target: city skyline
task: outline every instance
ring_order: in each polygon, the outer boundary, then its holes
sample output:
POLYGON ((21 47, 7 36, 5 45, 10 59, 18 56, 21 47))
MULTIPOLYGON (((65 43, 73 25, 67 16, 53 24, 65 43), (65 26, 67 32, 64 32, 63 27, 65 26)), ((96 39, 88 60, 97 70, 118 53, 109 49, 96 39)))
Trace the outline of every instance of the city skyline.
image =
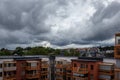
POLYGON ((114 34, 120 31, 120 18, 119 20, 120 14, 120 1, 118 0, 11 0, 13 1, 7 0, 0 0, 0 33, 1 31, 0 38, 0 48, 6 48, 13 49, 18 46, 22 47, 33 46, 46 46, 54 48, 66 48, 73 47, 71 48, 82 47, 101 46, 105 46, 114 45, 115 40, 114 39, 114 34))

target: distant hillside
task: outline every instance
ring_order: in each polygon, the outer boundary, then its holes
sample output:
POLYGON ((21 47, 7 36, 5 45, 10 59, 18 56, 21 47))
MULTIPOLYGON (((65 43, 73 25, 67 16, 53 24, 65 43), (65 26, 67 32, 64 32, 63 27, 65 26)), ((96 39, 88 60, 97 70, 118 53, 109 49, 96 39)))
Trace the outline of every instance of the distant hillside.
MULTIPOLYGON (((68 56, 80 56, 82 54, 82 50, 85 49, 85 50, 90 48, 79 48, 73 49, 75 48, 61 49, 55 49, 48 47, 46 47, 48 48, 39 46, 37 47, 28 47, 24 48, 20 47, 16 47, 16 49, 14 50, 10 50, 3 48, 0 50, 0 54, 1 56, 8 55, 47 55, 51 54, 51 53, 55 55, 68 56)), ((100 52, 110 50, 114 50, 114 46, 107 46, 105 47, 94 47, 93 49, 91 48, 89 49, 95 50, 96 49, 102 51, 100 52)))

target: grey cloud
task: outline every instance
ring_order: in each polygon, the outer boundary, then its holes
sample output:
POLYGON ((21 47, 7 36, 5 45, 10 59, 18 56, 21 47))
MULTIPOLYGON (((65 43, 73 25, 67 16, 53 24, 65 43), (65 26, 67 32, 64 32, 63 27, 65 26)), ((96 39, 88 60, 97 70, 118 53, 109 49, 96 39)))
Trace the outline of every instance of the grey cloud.
POLYGON ((85 39, 90 40, 101 41, 105 40, 110 39, 114 36, 115 33, 120 31, 120 26, 119 28, 120 24, 120 18, 119 20, 120 14, 120 3, 114 2, 113 1, 110 5, 105 8, 103 8, 103 11, 102 9, 100 13, 98 9, 98 13, 97 11, 93 16, 92 19, 89 20, 92 21, 93 24, 91 26, 95 29, 92 30, 92 34, 91 35, 93 36, 89 36, 85 39))
POLYGON ((98 9, 92 18, 93 23, 96 24, 100 22, 102 22, 103 19, 108 19, 116 15, 120 10, 120 3, 116 2, 113 2, 105 8, 103 7, 102 9, 98 9))
MULTIPOLYGON (((85 28, 82 30, 81 30, 83 26, 82 24, 81 26, 81 22, 74 22, 70 17, 75 13, 73 12, 70 13, 69 11, 73 11, 68 7, 72 6, 72 7, 76 6, 77 3, 73 0, 27 0, 11 0, 13 1, 7 0, 0 0, 0 29, 1 33, 0 38, 0 43, 1 47, 5 47, 12 44, 25 44, 27 45, 32 43, 33 42, 38 42, 47 41, 51 43, 52 45, 63 46, 71 44, 89 45, 91 44, 95 45, 97 44, 101 44, 101 40, 102 41, 108 40, 112 38, 116 32, 120 31, 120 27, 119 29, 120 23, 120 18, 119 20, 120 14, 120 3, 116 2, 113 2, 106 7, 106 5, 105 7, 101 1, 92 2, 94 3, 90 4, 96 9, 96 11, 92 16, 91 18, 87 20, 84 24, 85 28), (59 30, 55 33, 54 34, 51 32, 52 28, 52 25, 47 25, 47 21, 50 16, 52 16, 50 20, 51 20, 52 23, 53 18, 61 20, 61 22, 66 20, 70 18, 74 25, 70 25, 69 29, 67 30, 59 30), (63 8, 64 11, 58 14, 57 15, 57 11, 61 8, 63 8)), ((75 1, 80 2, 79 5, 87 5, 83 3, 87 3, 87 0, 83 0, 81 1, 77 0, 75 1)), ((56 25, 55 28, 59 22, 54 24, 56 25)), ((79 10, 79 7, 78 9, 75 10, 79 10)))
POLYGON ((119 20, 120 16, 120 3, 116 2, 113 2, 110 4, 106 7, 107 6, 101 6, 104 4, 99 4, 99 6, 95 9, 97 9, 96 11, 90 19, 88 20, 86 25, 84 25, 88 27, 86 27, 86 31, 82 32, 78 32, 81 31, 80 25, 75 25, 78 26, 73 29, 72 27, 69 31, 58 33, 62 35, 57 35, 61 38, 57 38, 56 36, 56 40, 52 40, 53 44, 63 46, 70 44, 74 44, 87 45, 91 44, 96 45, 112 45, 115 43, 104 43, 104 41, 108 40, 115 37, 114 36, 115 33, 120 31, 120 18, 119 20))
POLYGON ((51 26, 47 25, 46 24, 46 19, 50 16, 48 15, 52 15, 56 14, 56 11, 59 6, 64 5, 65 5, 63 1, 55 0, 23 0, 0 0, 0 30, 5 30, 3 31, 8 33, 2 33, 1 31, 1 34, 3 34, 7 37, 3 37, 3 35, 0 36, 0 42, 1 46, 5 46, 11 44, 27 44, 34 41, 35 40, 43 41, 44 40, 49 40, 43 35, 47 34, 49 35, 51 30, 51 26), (24 37, 25 35, 30 37, 24 37), (24 38, 22 41, 21 38, 24 38), (21 34, 19 37, 19 33, 21 34), (59 5, 57 4, 60 3, 59 5), (38 36, 39 34, 39 38, 38 36))

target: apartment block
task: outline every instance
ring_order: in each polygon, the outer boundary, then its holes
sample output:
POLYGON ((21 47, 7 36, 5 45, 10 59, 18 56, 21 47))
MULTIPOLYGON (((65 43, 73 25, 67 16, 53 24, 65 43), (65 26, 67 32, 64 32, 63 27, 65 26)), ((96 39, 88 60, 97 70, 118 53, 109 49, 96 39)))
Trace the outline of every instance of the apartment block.
POLYGON ((113 63, 108 63, 102 62, 104 63, 99 63, 99 80, 114 80, 114 67, 115 67, 113 63))
POLYGON ((41 68, 41 59, 38 57, 16 57, 18 56, 11 57, 7 56, 9 57, 4 57, 0 59, 0 80, 40 80, 41 74, 41 70, 40 72, 41 68))
POLYGON ((55 66, 55 80, 66 80, 66 67, 67 61, 65 60, 58 60, 60 61, 56 61, 55 66))
POLYGON ((50 76, 49 75, 50 68, 49 67, 49 61, 47 60, 42 60, 41 67, 41 80, 49 80, 50 76))
POLYGON ((66 80, 72 80, 72 66, 71 62, 67 62, 66 67, 66 80))
POLYGON ((86 57, 80 57, 77 59, 73 59, 72 62, 72 68, 73 80, 98 80, 99 73, 97 72, 99 72, 99 68, 98 64, 101 63, 102 63, 103 59, 102 61, 102 58, 98 58, 86 57))
POLYGON ((115 80, 120 80, 120 33, 116 33, 115 36, 115 42, 114 55, 115 60, 116 59, 115 72, 115 80))

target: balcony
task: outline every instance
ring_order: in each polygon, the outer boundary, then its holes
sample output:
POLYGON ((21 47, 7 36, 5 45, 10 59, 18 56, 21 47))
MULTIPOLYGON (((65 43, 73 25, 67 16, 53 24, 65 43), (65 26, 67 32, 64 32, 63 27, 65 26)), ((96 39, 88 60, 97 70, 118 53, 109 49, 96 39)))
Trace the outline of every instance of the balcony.
POLYGON ((58 76, 54 77, 57 79, 54 80, 64 80, 63 77, 64 76, 58 76))
POLYGON ((88 69, 86 68, 74 67, 73 70, 74 73, 83 74, 88 74, 88 69))
POLYGON ((38 66, 39 62, 37 61, 27 61, 26 64, 28 65, 24 68, 27 70, 39 70, 40 68, 39 64, 38 66))
POLYGON ((73 80, 75 79, 76 80, 88 80, 88 77, 79 77, 73 76, 73 80))
POLYGON ((56 64, 55 67, 58 68, 64 68, 66 66, 62 64, 56 64))
POLYGON ((99 74, 104 75, 110 75, 110 76, 114 75, 114 64, 110 63, 100 63, 99 66, 99 74))
POLYGON ((45 68, 49 68, 49 64, 42 64, 42 66, 40 67, 45 68))
POLYGON ((41 75, 47 75, 49 72, 50 71, 41 71, 41 75))
POLYGON ((65 75, 65 73, 63 72, 55 72, 55 74, 61 76, 65 75))
POLYGON ((26 79, 33 79, 40 78, 40 74, 38 73, 36 74, 28 74, 24 75, 26 76, 26 79))
POLYGON ((115 80, 120 80, 120 68, 115 68, 115 80))
POLYGON ((9 76, 5 76, 4 75, 3 80, 16 80, 16 76, 14 75, 10 75, 9 76))
POLYGON ((112 71, 104 70, 100 70, 99 73, 101 75, 106 75, 113 76, 114 74, 114 72, 112 71))
POLYGON ((44 68, 48 68, 49 66, 49 65, 48 61, 42 61, 42 63, 41 67, 44 68))
POLYGON ((66 74, 69 75, 73 74, 72 73, 72 70, 66 70, 66 74))
POLYGON ((115 45, 114 52, 114 57, 116 58, 120 58, 120 45, 115 45))
POLYGON ((41 75, 41 80, 49 80, 49 75, 41 75))
POLYGON ((39 70, 41 68, 38 66, 26 66, 25 69, 28 70, 39 70))
MULTIPOLYGON (((114 80, 114 78, 108 75, 100 75, 99 78, 99 80, 114 80)), ((116 80, 116 79, 115 78, 115 80, 116 80)))
POLYGON ((3 70, 6 71, 16 71, 16 67, 4 67, 3 70))

